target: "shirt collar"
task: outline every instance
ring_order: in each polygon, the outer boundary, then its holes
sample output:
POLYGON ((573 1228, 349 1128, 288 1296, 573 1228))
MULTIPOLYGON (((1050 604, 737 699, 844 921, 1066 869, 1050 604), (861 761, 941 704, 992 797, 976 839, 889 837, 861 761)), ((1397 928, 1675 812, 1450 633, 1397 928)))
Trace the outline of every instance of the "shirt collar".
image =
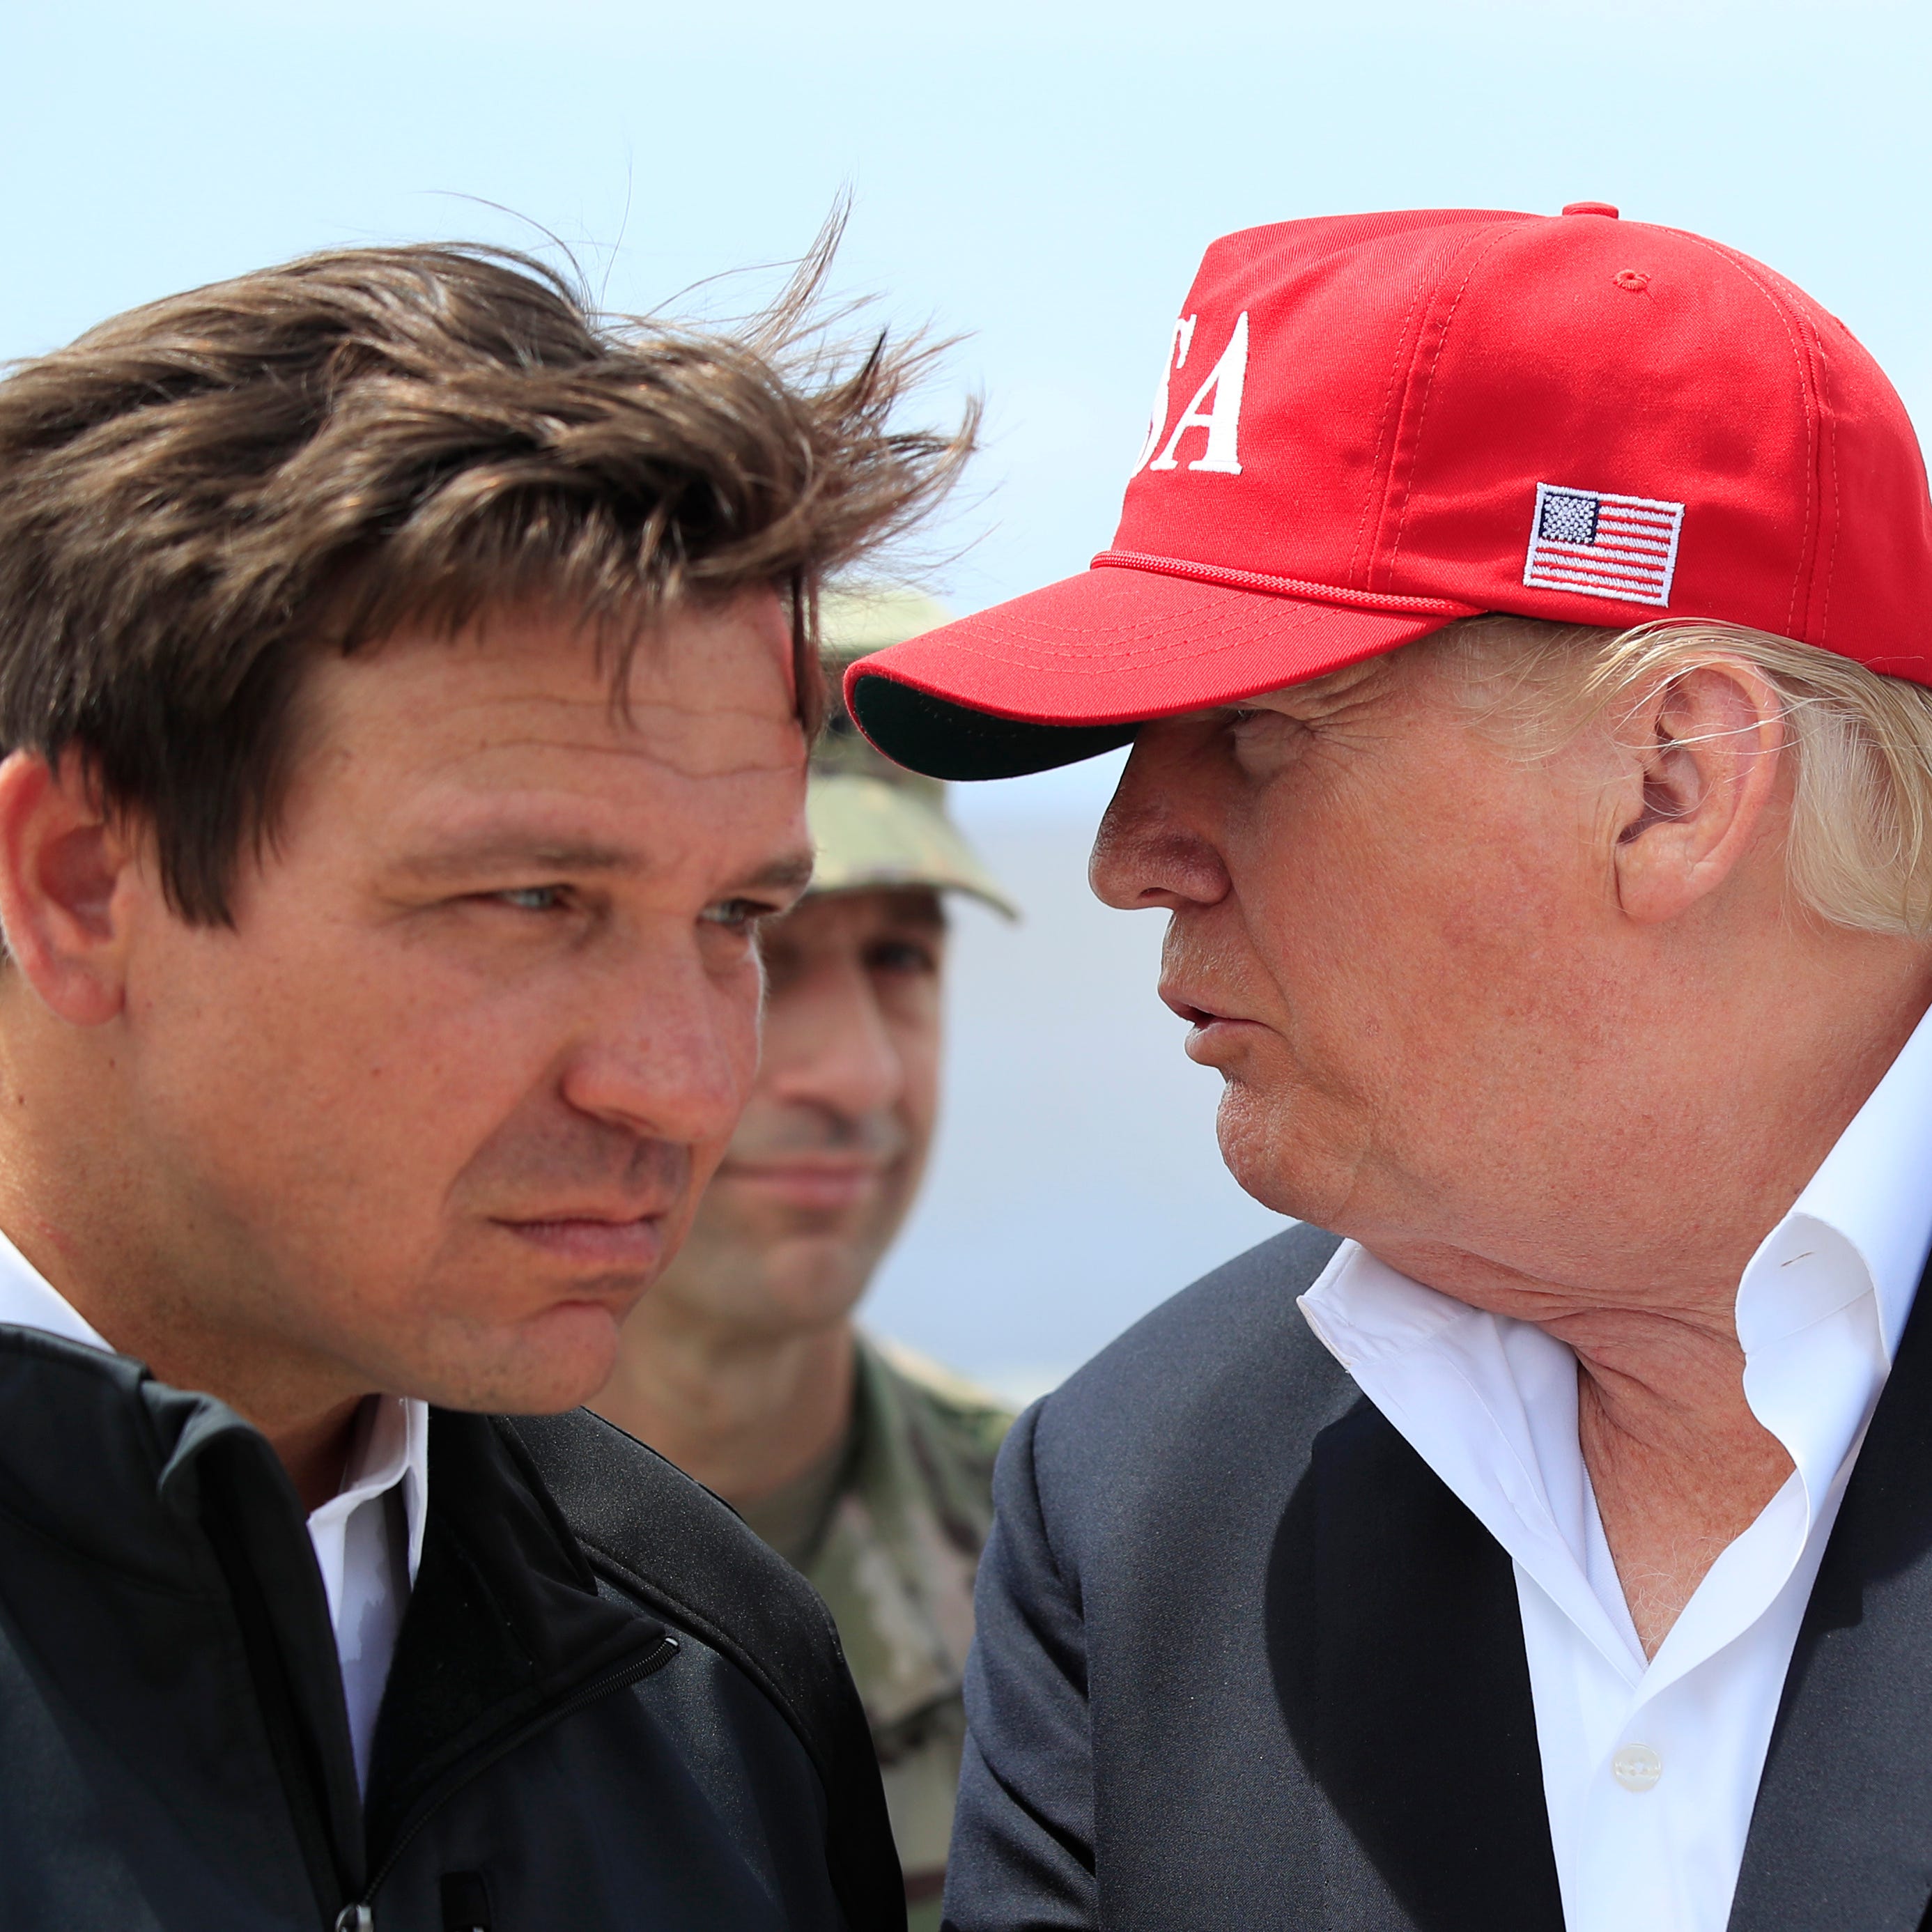
MULTIPOLYGON (((1868 1294, 1874 1298, 1882 1374, 1896 1350, 1932 1241, 1932 1011, 1928 1011, 1786 1215, 1767 1235, 1744 1272, 1736 1303, 1739 1337, 1748 1358, 1868 1294), (1837 1262, 1835 1268, 1806 1266, 1819 1258, 1837 1262), (1834 1251, 1820 1258, 1817 1244, 1834 1251)), ((1346 1241, 1300 1304, 1318 1336, 1346 1367, 1366 1352, 1384 1356, 1438 1340, 1466 1306, 1372 1260, 1352 1241, 1346 1241)))
MULTIPOLYGON (((419 1564, 427 1512, 428 1406, 419 1399, 380 1396, 365 1402, 358 1420, 340 1491, 308 1518, 312 1532, 343 1523, 361 1503, 400 1485, 407 1527, 409 1574, 412 1582, 419 1564)), ((47 1280, 4 1233, 0 1232, 0 1323, 28 1328, 111 1353, 116 1351, 47 1280)))
POLYGON ((1878 1333, 1887 1367, 1895 1353, 1932 1242, 1932 1012, 1927 1013, 1786 1214, 1766 1238, 1741 1280, 1737 1304, 1738 1331, 1748 1355, 1833 1312, 1844 1296, 1818 1292, 1824 1273, 1807 1268, 1806 1246, 1815 1239, 1842 1242, 1874 1298, 1878 1333))
POLYGON ((362 1503, 399 1488, 406 1524, 408 1577, 412 1585, 419 1567, 425 1524, 428 1474, 428 1408, 421 1399, 389 1396, 368 1397, 358 1415, 340 1489, 336 1496, 312 1512, 308 1520, 311 1534, 318 1540, 342 1526, 362 1503))
POLYGON ((32 1265, 3 1232, 0 1232, 0 1323, 32 1329, 108 1352, 114 1352, 111 1346, 32 1265))

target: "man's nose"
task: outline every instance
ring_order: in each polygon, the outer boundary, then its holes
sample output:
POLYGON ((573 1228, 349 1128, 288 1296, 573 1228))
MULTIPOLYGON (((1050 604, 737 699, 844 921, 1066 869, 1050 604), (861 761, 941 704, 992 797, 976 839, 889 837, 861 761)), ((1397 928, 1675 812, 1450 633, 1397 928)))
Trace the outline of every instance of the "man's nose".
POLYGON ((857 1120, 897 1103, 905 1084, 905 1065, 882 1012, 877 990, 860 961, 846 961, 821 968, 772 1000, 766 1010, 763 1054, 764 1081, 776 1096, 789 1103, 814 1106, 847 1120, 857 1120))
POLYGON ((689 958, 658 957, 608 976, 580 1012, 590 1022, 569 1056, 562 1084, 565 1097, 577 1110, 647 1136, 688 1145, 728 1137, 748 1097, 756 1064, 756 986, 724 986, 706 971, 694 950, 689 958))
POLYGON ((1192 736, 1161 723, 1143 726, 1096 833, 1089 863, 1090 886, 1098 898, 1116 909, 1180 908, 1216 903, 1228 891, 1229 880, 1219 853, 1207 835, 1211 804, 1190 751, 1192 736))

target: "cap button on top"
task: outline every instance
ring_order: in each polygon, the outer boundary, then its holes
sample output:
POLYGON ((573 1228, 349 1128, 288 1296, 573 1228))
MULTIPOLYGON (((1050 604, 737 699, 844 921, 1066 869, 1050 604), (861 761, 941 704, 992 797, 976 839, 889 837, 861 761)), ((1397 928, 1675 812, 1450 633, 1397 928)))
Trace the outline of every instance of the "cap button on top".
POLYGON ((1615 219, 1618 218, 1620 210, 1615 206, 1605 202, 1593 201, 1581 201, 1565 205, 1560 212, 1564 216, 1595 215, 1615 219))

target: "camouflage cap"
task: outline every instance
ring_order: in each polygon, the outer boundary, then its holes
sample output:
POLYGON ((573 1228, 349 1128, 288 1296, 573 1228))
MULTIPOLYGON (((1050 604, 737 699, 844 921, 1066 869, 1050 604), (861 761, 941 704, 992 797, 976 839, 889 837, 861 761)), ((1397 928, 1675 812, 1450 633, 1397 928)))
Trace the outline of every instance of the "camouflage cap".
POLYGON ((911 888, 963 891, 1011 919, 1018 915, 947 813, 945 784, 890 763, 857 734, 838 695, 841 673, 854 659, 946 622, 949 614, 934 600, 908 590, 829 593, 820 604, 821 649, 834 698, 825 732, 813 754, 807 811, 818 854, 812 892, 911 888))

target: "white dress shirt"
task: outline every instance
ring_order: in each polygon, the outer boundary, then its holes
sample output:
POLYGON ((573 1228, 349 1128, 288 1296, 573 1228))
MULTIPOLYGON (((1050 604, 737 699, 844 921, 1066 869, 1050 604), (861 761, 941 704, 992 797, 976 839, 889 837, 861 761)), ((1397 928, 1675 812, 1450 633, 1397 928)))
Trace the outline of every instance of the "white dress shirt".
MULTIPOLYGON (((412 1398, 372 1397, 362 1407, 339 1493, 310 1514, 306 1522, 322 1577, 340 1660, 358 1784, 365 1785, 376 1720, 403 1615, 419 1564, 428 1496, 428 1405, 412 1398)), ((0 1323, 28 1328, 111 1352, 111 1346, 46 1282, 3 1234, 0 1234, 0 1323)))
POLYGON ((1735 1304, 1747 1401, 1792 1456, 1795 1473, 1708 1572, 1652 1659, 1646 1660, 1610 1555, 1578 1442, 1576 1361, 1568 1347, 1529 1324, 1478 1311, 1412 1281, 1347 1241, 1300 1304, 1312 1327, 1370 1399, 1512 1557, 1532 1690, 1546 1804, 1568 1932, 1721 1932, 1726 1922, 1772 1730, 1802 1618, 1856 1454, 1886 1377, 1932 1242, 1932 1014, 1927 1016, 1784 1219, 1766 1237, 1743 1274, 1735 1304))

